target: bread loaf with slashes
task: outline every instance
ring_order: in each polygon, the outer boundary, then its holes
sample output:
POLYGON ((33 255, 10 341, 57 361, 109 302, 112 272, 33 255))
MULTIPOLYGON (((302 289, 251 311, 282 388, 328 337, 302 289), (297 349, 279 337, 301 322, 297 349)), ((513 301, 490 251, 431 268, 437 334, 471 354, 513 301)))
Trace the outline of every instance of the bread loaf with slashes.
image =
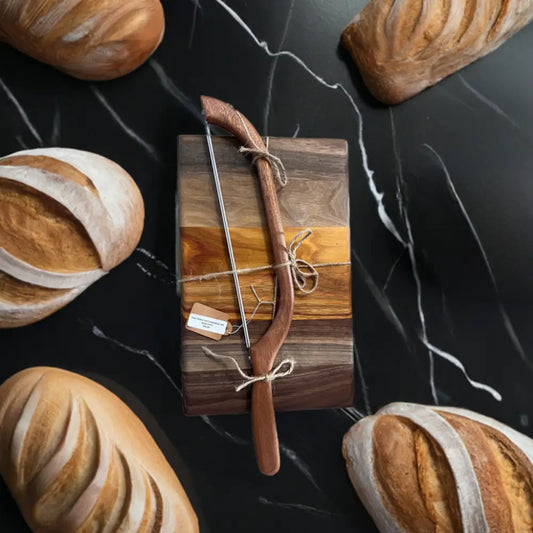
POLYGON ((69 74, 82 79, 97 80, 113 79, 126 74, 140 66, 154 51, 161 41, 164 31, 164 15, 160 0, 1 0, 0 5, 0 39, 36 59, 52 65, 69 74))
POLYGON ((0 388, 0 472, 33 533, 198 533, 198 525, 195 513, 177 477, 144 425, 124 403, 107 389, 82 376, 59 369, 40 367, 25 370, 9 378, 0 388))
POLYGON ((533 2, 529 0, 371 0, 367 5, 351 22, 342 33, 342 41, 353 57, 368 88, 377 99, 387 104, 396 104, 411 97, 456 71, 496 49, 533 19, 533 2))
POLYGON ((385 407, 372 416, 365 417, 351 428, 344 438, 343 451, 349 475, 360 498, 381 532, 428 533, 521 533, 533 531, 533 440, 495 420, 464 409, 426 406, 406 403, 395 403, 385 407))
POLYGON ((0 327, 16 327, 34 322, 61 308, 130 255, 140 239, 144 221, 144 207, 142 197, 134 181, 119 165, 99 155, 72 149, 50 148, 22 151, 0 159, 0 327))

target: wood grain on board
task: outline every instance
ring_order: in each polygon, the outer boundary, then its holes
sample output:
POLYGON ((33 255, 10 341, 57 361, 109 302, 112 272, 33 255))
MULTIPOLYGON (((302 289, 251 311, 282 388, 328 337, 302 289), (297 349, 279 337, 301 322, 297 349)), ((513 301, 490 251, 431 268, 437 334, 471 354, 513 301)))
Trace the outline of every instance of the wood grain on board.
MULTIPOLYGON (((275 406, 279 411, 351 406, 353 394, 353 350, 350 265, 320 267, 318 289, 311 296, 296 292, 293 320, 287 339, 276 361, 291 357, 297 361, 294 373, 273 383, 275 406)), ((346 141, 334 139, 269 138, 269 150, 283 159, 289 178, 287 186, 277 191, 287 244, 302 230, 309 228, 314 232, 298 249, 297 256, 311 263, 345 263, 350 261, 349 203, 346 141)), ((178 171, 178 279, 231 270, 204 136, 180 136, 178 171)), ((201 346, 207 346, 215 352, 235 357, 245 372, 252 373, 241 331, 215 342, 183 328, 181 359, 185 412, 190 415, 239 413, 249 411, 251 388, 236 392, 234 387, 243 381, 232 364, 213 360, 204 354, 201 346)), ((257 175, 248 158, 238 152, 239 144, 231 137, 213 137, 214 146, 236 261, 238 270, 273 264, 257 175)), ((232 275, 222 275, 215 279, 180 283, 182 319, 185 324, 193 304, 199 302, 228 314, 234 327, 240 322, 232 275)), ((240 275, 240 284, 247 318, 258 304, 252 286, 261 300, 271 302, 274 296, 275 274, 269 270, 240 275)), ((272 304, 266 303, 260 306, 249 326, 252 344, 266 331, 272 317, 272 304)))

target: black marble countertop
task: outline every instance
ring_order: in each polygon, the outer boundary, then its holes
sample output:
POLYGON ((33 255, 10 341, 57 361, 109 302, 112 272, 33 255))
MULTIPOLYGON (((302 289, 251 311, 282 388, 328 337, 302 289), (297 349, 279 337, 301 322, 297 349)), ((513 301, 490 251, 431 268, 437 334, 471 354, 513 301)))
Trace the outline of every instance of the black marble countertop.
MULTIPOLYGON (((532 436, 533 370, 533 105, 533 25, 525 29, 497 51, 402 105, 390 108, 378 104, 366 90, 357 71, 338 41, 341 30, 364 5, 364 0, 227 0, 163 0, 167 23, 166 38, 151 60, 131 75, 113 82, 89 83, 72 79, 7 47, 0 46, 0 94, 2 155, 28 147, 61 145, 97 152, 119 162, 137 181, 146 203, 146 224, 140 247, 128 260, 60 312, 33 326, 0 332, 0 380, 30 365, 53 365, 76 371, 103 383, 128 402, 152 432, 183 483, 198 514, 202 532, 334 531, 338 533, 376 530, 348 481, 340 451, 342 437, 357 416, 394 401, 447 404, 475 409, 532 436), (199 94, 208 94, 234 104, 266 135, 346 138, 350 147, 354 313, 357 367, 355 405, 351 410, 278 414, 278 421, 283 467, 275 478, 261 477, 255 466, 248 416, 185 418, 180 398, 179 305, 174 284, 176 160, 176 135, 204 133, 199 118, 199 94)), ((3 533, 28 531, 3 484, 0 489, 0 528, 3 533)))

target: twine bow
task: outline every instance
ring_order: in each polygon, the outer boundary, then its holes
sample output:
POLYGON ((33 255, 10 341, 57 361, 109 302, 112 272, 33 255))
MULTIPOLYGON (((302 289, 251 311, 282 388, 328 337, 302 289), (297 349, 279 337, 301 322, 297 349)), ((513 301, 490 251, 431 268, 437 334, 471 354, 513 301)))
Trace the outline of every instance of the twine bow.
POLYGON ((259 376, 250 376, 244 372, 235 358, 227 355, 217 354, 204 345, 202 349, 206 355, 211 357, 216 360, 229 360, 234 364, 237 370, 244 380, 241 384, 235 387, 235 391, 238 392, 248 387, 257 382, 265 381, 266 382, 272 382, 277 379, 285 377, 293 373, 296 365, 295 361, 289 358, 285 359, 269 372, 259 376), (288 366, 287 370, 282 371, 284 366, 288 366))
POLYGON ((291 266, 291 272, 295 287, 303 293, 307 295, 312 293, 317 289, 319 281, 319 275, 317 268, 341 266, 350 266, 350 261, 341 262, 319 263, 312 264, 307 261, 297 257, 296 252, 303 242, 313 234, 312 229, 308 228, 299 232, 291 241, 287 249, 289 258, 287 262, 256 267, 239 269, 235 271, 231 270, 210 273, 197 276, 186 277, 177 281, 180 283, 186 283, 196 281, 204 281, 214 279, 220 276, 233 274, 235 272, 239 274, 246 274, 273 269, 275 270, 287 266, 291 266), (307 289, 307 280, 312 279, 312 285, 307 289))
POLYGON ((298 249, 303 243, 307 239, 311 236, 313 232, 309 227, 307 229, 300 231, 291 241, 288 247, 289 264, 290 264, 292 276, 295 286, 304 294, 312 294, 318 287, 319 274, 314 265, 303 259, 297 257, 296 253, 298 249), (311 287, 307 288, 307 283, 311 279, 312 281, 311 287))
POLYGON ((252 164, 255 164, 260 159, 265 159, 270 163, 274 177, 281 187, 285 187, 288 181, 286 170, 284 165, 281 159, 269 152, 268 147, 269 142, 267 137, 266 148, 262 149, 258 147, 249 148, 242 146, 238 151, 242 153, 253 155, 252 164))
POLYGON ((238 150, 241 153, 249 154, 253 156, 252 164, 254 164, 260 159, 265 159, 270 163, 274 177, 281 187, 285 187, 288 181, 286 170, 282 160, 278 157, 270 153, 269 148, 269 137, 266 138, 266 147, 263 149, 256 145, 253 141, 245 121, 240 112, 236 112, 242 123, 250 141, 254 145, 250 148, 243 146, 238 150))

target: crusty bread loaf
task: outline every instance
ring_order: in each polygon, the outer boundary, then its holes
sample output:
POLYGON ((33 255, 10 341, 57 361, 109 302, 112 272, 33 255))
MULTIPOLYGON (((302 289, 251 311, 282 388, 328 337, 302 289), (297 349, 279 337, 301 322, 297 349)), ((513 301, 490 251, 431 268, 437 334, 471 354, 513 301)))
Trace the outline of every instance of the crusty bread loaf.
POLYGON ((353 426, 344 438, 343 451, 349 475, 358 494, 381 532, 432 533, 521 533, 533 531, 533 440, 492 419, 464 409, 433 407, 404 403, 389 404, 372 416, 366 417, 353 426))
POLYGON ((376 98, 386 104, 395 104, 407 99, 438 82, 445 77, 494 50, 533 19, 533 1, 527 0, 371 0, 367 6, 355 17, 342 33, 342 42, 351 53, 367 86, 376 98))
POLYGON ((144 220, 144 209, 141 194, 131 177, 119 166, 106 158, 90 153, 71 149, 51 148, 23 151, 0 159, 0 327, 15 327, 35 322, 67 304, 90 285, 131 254, 140 239, 144 220))
POLYGON ((164 27, 164 15, 160 0, 1 0, 0 5, 0 38, 21 51, 39 60, 50 64, 78 78, 96 80, 112 79, 127 74, 142 64, 155 50, 163 37, 164 27))
POLYGON ((40 367, 25 370, 11 377, 0 388, 0 472, 33 533, 194 533, 198 531, 197 518, 177 477, 143 424, 125 404, 107 389, 82 376, 58 369, 40 367))

